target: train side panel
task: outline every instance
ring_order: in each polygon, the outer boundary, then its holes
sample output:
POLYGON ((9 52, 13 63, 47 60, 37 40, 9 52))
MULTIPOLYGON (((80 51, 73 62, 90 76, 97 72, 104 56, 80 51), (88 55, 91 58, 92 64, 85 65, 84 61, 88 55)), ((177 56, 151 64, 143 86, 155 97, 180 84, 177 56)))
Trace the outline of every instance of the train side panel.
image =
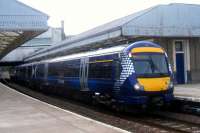
POLYGON ((114 83, 117 81, 116 76, 120 77, 119 76, 119 55, 117 54, 113 54, 109 55, 106 55, 90 57, 87 63, 83 64, 89 66, 85 67, 81 66, 81 59, 77 59, 73 60, 58 62, 49 63, 48 66, 47 82, 48 86, 47 85, 49 91, 52 91, 65 94, 66 95, 72 95, 75 93, 79 93, 83 92, 84 94, 88 93, 89 95, 87 96, 92 96, 89 94, 99 93, 102 95, 106 94, 111 96, 113 91, 114 83), (86 74, 84 81, 81 76, 81 74, 84 70, 86 74), (118 70, 117 72, 116 74, 116 70, 118 70))
POLYGON ((114 54, 112 55, 106 55, 95 57, 91 57, 89 60, 89 65, 88 82, 88 86, 91 91, 106 94, 104 93, 108 93, 111 94, 114 86, 115 80, 115 69, 116 65, 115 64, 115 60, 118 59, 118 54, 114 54))

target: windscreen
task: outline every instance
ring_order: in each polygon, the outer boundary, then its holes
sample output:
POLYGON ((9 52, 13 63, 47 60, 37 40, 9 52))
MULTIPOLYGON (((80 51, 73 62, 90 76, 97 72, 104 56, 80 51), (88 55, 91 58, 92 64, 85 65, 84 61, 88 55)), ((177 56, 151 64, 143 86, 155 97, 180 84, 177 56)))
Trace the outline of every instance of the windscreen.
POLYGON ((133 62, 136 74, 139 77, 160 77, 169 76, 169 72, 168 67, 167 60, 164 54, 162 53, 136 53, 138 54, 133 54, 132 57, 133 62))

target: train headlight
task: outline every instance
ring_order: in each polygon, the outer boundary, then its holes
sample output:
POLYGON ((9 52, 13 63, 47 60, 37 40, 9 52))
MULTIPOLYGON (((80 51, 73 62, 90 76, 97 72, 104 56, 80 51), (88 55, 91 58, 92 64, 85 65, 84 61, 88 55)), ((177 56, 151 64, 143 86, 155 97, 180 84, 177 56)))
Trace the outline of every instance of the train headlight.
POLYGON ((138 91, 140 90, 144 90, 144 87, 138 83, 137 82, 134 86, 134 89, 138 91))
POLYGON ((172 81, 170 81, 168 87, 169 89, 174 87, 174 85, 172 81))

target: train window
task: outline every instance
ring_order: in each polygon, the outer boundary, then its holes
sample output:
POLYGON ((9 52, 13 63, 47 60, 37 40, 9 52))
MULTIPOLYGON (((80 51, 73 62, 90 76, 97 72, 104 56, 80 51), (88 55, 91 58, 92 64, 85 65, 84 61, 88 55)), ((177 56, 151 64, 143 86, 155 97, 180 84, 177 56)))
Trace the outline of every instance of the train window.
POLYGON ((20 69, 21 68, 18 68, 17 73, 17 74, 19 78, 21 73, 20 69))
POLYGON ((64 74, 63 69, 63 62, 57 62, 55 63, 50 63, 48 67, 48 75, 51 76, 62 76, 63 78, 63 72, 64 74))
POLYGON ((31 66, 27 66, 26 69, 26 77, 29 78, 31 77, 31 66))
POLYGON ((114 65, 115 73, 114 72, 115 79, 119 79, 120 77, 120 61, 118 60, 114 60, 113 65, 114 65))
POLYGON ((26 71, 25 67, 21 67, 19 71, 20 71, 20 75, 22 75, 19 77, 25 78, 26 71))
POLYGON ((94 62, 90 62, 89 67, 89 78, 96 78, 107 79, 111 79, 112 77, 112 61, 96 61, 94 62))
POLYGON ((80 60, 75 60, 71 61, 68 61, 64 62, 64 76, 67 77, 79 77, 80 65, 80 60))
POLYGON ((39 77, 44 77, 44 64, 41 64, 37 66, 36 72, 36 76, 39 77))
POLYGON ((137 54, 133 55, 133 61, 136 74, 139 77, 143 77, 160 76, 167 76, 169 73, 167 65, 166 58, 164 54, 152 53, 145 54, 143 53, 139 53, 141 54, 137 54))
POLYGON ((32 75, 32 67, 30 66, 28 66, 28 77, 31 77, 32 75))
POLYGON ((48 75, 51 76, 55 76, 56 74, 55 75, 54 63, 50 63, 48 66, 48 75))

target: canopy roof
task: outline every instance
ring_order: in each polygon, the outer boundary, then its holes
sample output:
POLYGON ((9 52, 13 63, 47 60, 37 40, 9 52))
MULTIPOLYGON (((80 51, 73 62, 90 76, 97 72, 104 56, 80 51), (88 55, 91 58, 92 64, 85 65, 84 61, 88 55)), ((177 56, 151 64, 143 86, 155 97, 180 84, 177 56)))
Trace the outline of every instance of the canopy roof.
POLYGON ((80 51, 84 49, 91 49, 95 47, 105 47, 109 45, 115 45, 121 42, 126 42, 137 38, 148 37, 200 37, 200 5, 184 4, 179 4, 175 3, 175 4, 164 5, 160 5, 138 12, 111 22, 82 33, 78 35, 64 41, 59 44, 53 46, 42 50, 35 53, 26 59, 28 60, 37 59, 41 58, 54 55, 67 54, 80 51))
POLYGON ((48 17, 48 15, 30 7, 18 1, 14 0, 0 0, 0 59, 17 47, 27 41, 42 33, 48 29, 47 23, 48 17))

